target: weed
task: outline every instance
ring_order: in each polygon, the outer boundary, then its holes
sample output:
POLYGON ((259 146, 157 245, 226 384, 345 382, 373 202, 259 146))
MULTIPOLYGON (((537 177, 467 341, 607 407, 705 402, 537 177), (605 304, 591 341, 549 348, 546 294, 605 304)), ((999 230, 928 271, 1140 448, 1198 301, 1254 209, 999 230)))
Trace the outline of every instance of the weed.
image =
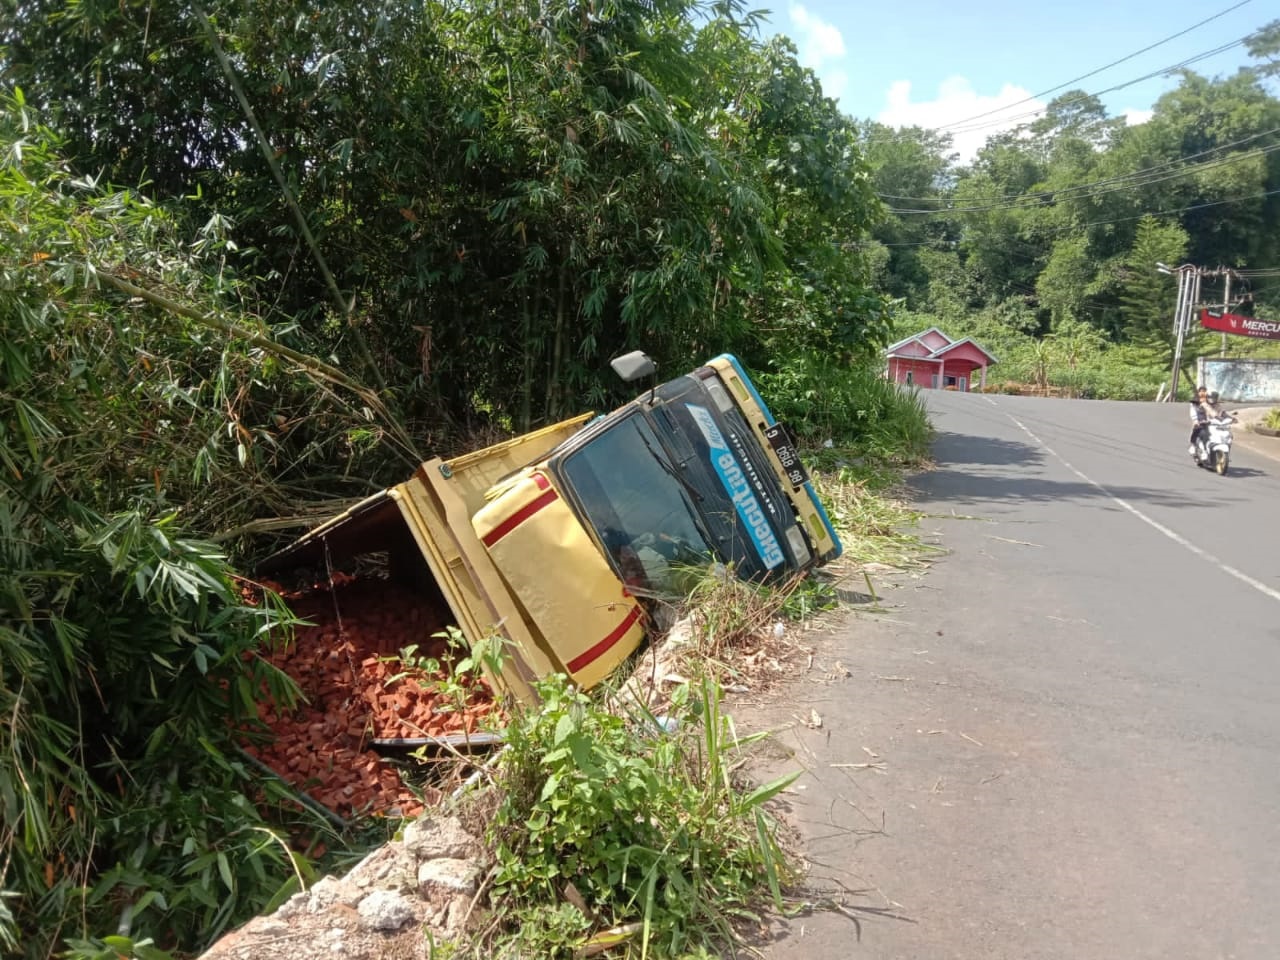
MULTIPOLYGON (((405 679, 437 675, 440 670, 440 663, 437 658, 418 654, 419 644, 411 644, 400 649, 396 655, 377 658, 382 662, 398 664, 402 669, 385 679, 384 685, 388 687, 395 683, 405 679)), ((441 637, 445 634, 434 634, 433 637, 441 637)))
POLYGON ((803 622, 822 612, 830 611, 838 606, 839 600, 835 587, 830 580, 815 577, 801 581, 793 591, 782 598, 779 610, 787 619, 796 622, 803 622))
POLYGON ((1263 421, 1263 425, 1269 429, 1276 430, 1280 430, 1280 408, 1273 408, 1267 414, 1263 421))
POLYGON ((722 661, 733 651, 762 632, 775 618, 787 598, 793 594, 802 581, 799 577, 775 587, 764 587, 730 577, 720 576, 712 569, 692 586, 685 602, 685 609, 693 620, 696 643, 695 655, 704 660, 722 661))
POLYGON ((498 934, 505 952, 565 957, 593 931, 612 931, 617 937, 631 937, 641 956, 673 957, 730 940, 734 918, 757 915, 765 889, 779 902, 782 888, 793 876, 762 806, 799 776, 795 773, 753 790, 739 789, 731 772, 746 741, 739 740, 721 707, 719 687, 712 679, 676 688, 667 734, 643 707, 627 717, 609 713, 558 676, 539 683, 542 706, 519 713, 508 727, 508 744, 498 774, 504 797, 488 831, 497 856, 494 896, 496 914, 513 918, 498 934), (571 884, 582 907, 568 907, 561 902, 571 884))

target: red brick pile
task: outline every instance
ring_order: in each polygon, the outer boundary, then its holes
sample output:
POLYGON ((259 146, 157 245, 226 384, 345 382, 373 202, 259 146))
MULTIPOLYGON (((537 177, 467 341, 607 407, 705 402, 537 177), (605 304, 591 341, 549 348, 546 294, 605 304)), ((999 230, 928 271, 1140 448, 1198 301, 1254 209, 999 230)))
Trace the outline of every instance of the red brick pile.
POLYGON ((356 579, 335 573, 331 581, 301 595, 289 595, 290 606, 299 617, 315 625, 296 628, 294 642, 268 658, 294 680, 305 698, 292 713, 278 714, 274 703, 260 703, 258 713, 274 734, 274 742, 247 747, 251 753, 299 789, 342 816, 373 812, 416 815, 437 798, 429 788, 421 798, 402 783, 396 767, 369 748, 373 738, 412 738, 476 732, 480 719, 494 707, 488 687, 470 681, 460 699, 441 693, 440 683, 455 653, 444 638, 432 636, 444 629, 442 613, 411 591, 379 578, 356 579), (416 661, 427 656, 440 662, 441 670, 432 675, 416 661), (416 643, 413 659, 402 660, 398 652, 416 643))

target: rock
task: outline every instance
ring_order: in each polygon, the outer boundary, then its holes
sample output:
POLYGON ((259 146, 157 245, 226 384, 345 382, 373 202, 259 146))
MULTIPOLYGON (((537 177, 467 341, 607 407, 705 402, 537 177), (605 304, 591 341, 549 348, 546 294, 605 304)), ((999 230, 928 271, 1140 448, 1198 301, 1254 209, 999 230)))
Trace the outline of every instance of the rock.
POLYGON ((391 843, 385 846, 352 870, 346 877, 346 882, 366 891, 371 888, 387 888, 410 889, 414 886, 415 859, 402 844, 391 843))
POLYGON ((360 896, 360 892, 347 884, 333 877, 325 877, 312 888, 308 897, 305 908, 306 912, 312 914, 319 913, 338 903, 348 906, 355 906, 360 896))
POLYGON ((443 924, 443 929, 447 934, 454 935, 461 933, 472 906, 472 898, 467 896, 460 896, 450 901, 445 911, 446 915, 443 924))
POLYGON ((421 863, 417 875, 420 894, 432 898, 442 897, 450 898, 458 894, 473 895, 476 891, 482 870, 478 863, 472 860, 455 858, 440 858, 421 863))
POLYGON ((661 642, 650 645, 641 656, 631 674, 610 701, 610 708, 613 712, 625 715, 633 713, 638 706, 653 712, 660 712, 669 700, 664 688, 665 684, 687 682, 676 669, 686 649, 697 641, 693 618, 685 617, 674 623, 661 642))
POLYGON ((478 844, 474 837, 467 833, 454 818, 425 816, 410 824, 404 829, 402 840, 404 847, 417 861, 432 860, 441 858, 460 859, 473 855, 478 851, 478 844))
POLYGON ((383 931, 395 931, 415 919, 414 906, 403 896, 392 891, 375 890, 359 902, 357 911, 364 926, 371 929, 383 931))
POLYGON ((281 919, 269 918, 260 918, 247 925, 247 931, 255 935, 273 937, 281 936, 289 933, 290 929, 289 925, 281 919))
POLYGON ((447 902, 438 905, 428 902, 426 907, 427 911, 425 919, 426 925, 433 930, 440 931, 444 931, 447 918, 448 906, 447 902))
POLYGON ((286 920, 298 915, 305 910, 309 899, 309 893, 304 891, 293 895, 283 904, 277 910, 273 916, 282 920, 286 920))

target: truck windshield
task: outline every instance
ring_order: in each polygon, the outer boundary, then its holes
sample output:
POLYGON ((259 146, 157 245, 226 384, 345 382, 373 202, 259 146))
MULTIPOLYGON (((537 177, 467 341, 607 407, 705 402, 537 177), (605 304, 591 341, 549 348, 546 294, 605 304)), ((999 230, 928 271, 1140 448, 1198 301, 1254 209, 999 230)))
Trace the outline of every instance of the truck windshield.
POLYGON ((610 559, 626 584, 642 593, 668 597, 685 593, 689 568, 710 564, 717 556, 703 531, 695 502, 701 495, 682 478, 650 424, 638 413, 628 416, 565 457, 559 468, 590 526, 597 531, 610 559))

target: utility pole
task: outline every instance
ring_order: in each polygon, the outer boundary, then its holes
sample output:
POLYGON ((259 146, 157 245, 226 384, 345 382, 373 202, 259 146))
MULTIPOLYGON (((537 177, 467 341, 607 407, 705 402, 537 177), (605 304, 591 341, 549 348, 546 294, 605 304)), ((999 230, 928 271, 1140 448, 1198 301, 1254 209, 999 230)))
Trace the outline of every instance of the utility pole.
POLYGON ((1170 401, 1176 399, 1179 383, 1181 361, 1186 334, 1199 297, 1201 269, 1191 264, 1185 264, 1175 269, 1157 262, 1157 270, 1162 273, 1171 274, 1176 273, 1179 281, 1178 296, 1173 323, 1173 331, 1175 338, 1175 344, 1169 395, 1165 400, 1170 401))
MULTIPOLYGON (((1223 302, 1223 315, 1227 314, 1230 310, 1230 300, 1231 282, 1234 271, 1226 267, 1225 272, 1223 302)), ((1227 334, 1224 330, 1221 335, 1221 347, 1220 356, 1225 357, 1227 352, 1227 334)))
MULTIPOLYGON (((1232 278, 1240 276, 1234 268, 1224 267, 1208 270, 1188 263, 1175 268, 1157 262, 1156 267, 1158 272, 1178 276, 1178 295, 1173 324, 1175 342, 1170 391, 1165 401, 1171 401, 1176 397, 1179 381, 1181 363, 1186 337, 1195 319, 1196 311, 1200 304, 1202 278, 1206 276, 1213 278, 1224 277, 1224 288, 1222 308, 1224 314, 1230 311, 1232 278)), ((1225 357, 1227 350, 1227 333, 1223 332, 1221 338, 1221 355, 1225 357)))

